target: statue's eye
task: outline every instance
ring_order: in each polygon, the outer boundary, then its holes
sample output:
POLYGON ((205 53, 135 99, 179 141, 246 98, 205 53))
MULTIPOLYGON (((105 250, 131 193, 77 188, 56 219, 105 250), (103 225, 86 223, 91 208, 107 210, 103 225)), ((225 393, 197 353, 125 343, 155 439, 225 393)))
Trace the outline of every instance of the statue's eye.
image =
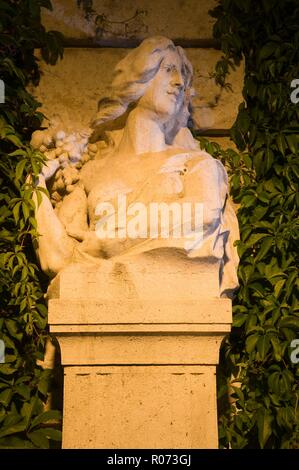
POLYGON ((166 71, 169 73, 172 71, 173 67, 169 65, 165 67, 166 71))

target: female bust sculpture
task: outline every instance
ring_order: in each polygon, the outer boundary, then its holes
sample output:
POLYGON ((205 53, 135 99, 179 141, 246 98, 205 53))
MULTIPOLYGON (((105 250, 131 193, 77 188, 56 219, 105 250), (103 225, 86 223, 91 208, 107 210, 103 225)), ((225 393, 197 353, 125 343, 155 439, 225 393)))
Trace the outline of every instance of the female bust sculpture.
MULTIPOLYGON (((36 218, 40 235, 36 249, 43 270, 53 277, 72 261, 114 259, 163 248, 184 252, 186 257, 213 262, 220 261, 220 291, 227 294, 237 287, 236 271, 238 258, 233 242, 238 236, 238 222, 228 199, 228 179, 223 165, 200 148, 187 127, 192 91, 192 67, 183 50, 164 37, 153 37, 143 41, 141 45, 132 51, 117 65, 110 96, 100 100, 97 114, 91 124, 93 130, 89 140, 99 150, 93 159, 84 165, 72 190, 55 209, 46 194, 42 193, 41 203, 36 205, 36 218), (169 216, 178 223, 160 236, 156 227, 150 228, 151 216, 143 211, 152 204, 161 204, 171 209, 166 224, 162 210, 154 220, 161 227, 170 223, 169 216), (190 216, 184 219, 189 230, 177 231, 184 225, 174 212, 184 207, 190 216), (204 208, 197 220, 192 211, 187 210, 187 204, 204 208), (131 227, 126 227, 128 212, 124 215, 124 200, 131 210, 131 227), (190 222, 195 223, 195 229, 191 230, 190 222), (114 213, 111 207, 119 207, 114 213)), ((45 165, 39 178, 38 185, 44 187, 51 183, 60 166, 66 166, 66 162, 55 157, 45 165)))

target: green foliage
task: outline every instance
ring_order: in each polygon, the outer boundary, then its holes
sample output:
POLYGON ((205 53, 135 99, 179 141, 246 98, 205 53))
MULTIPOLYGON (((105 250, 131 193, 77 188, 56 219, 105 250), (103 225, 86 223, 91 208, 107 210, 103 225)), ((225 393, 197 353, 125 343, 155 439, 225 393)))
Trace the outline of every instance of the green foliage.
POLYGON ((243 92, 244 102, 240 105, 237 118, 231 130, 231 136, 240 153, 230 150, 223 151, 217 144, 202 139, 202 147, 223 161, 229 171, 232 198, 239 205, 238 216, 240 231, 238 250, 240 258, 239 275, 240 286, 233 305, 233 331, 222 347, 219 371, 220 443, 221 447, 244 448, 299 448, 299 373, 298 366, 290 361, 290 342, 299 336, 298 275, 298 195, 299 105, 293 104, 290 99, 292 79, 299 78, 299 6, 297 0, 262 0, 258 2, 251 0, 222 0, 212 13, 215 18, 214 36, 221 40, 223 55, 216 68, 215 74, 218 84, 224 87, 229 69, 244 60, 245 73, 243 92))
POLYGON ((44 408, 52 375, 49 370, 43 370, 37 364, 38 359, 43 360, 45 341, 47 337, 47 310, 45 306, 43 287, 43 279, 34 256, 31 239, 37 237, 36 225, 32 195, 33 188, 26 180, 27 175, 38 176, 44 157, 30 147, 29 142, 32 132, 40 127, 43 115, 36 110, 40 104, 28 93, 26 86, 30 83, 38 84, 39 72, 37 59, 34 55, 34 49, 40 47, 44 60, 53 65, 62 54, 60 34, 53 31, 46 32, 42 25, 40 16, 42 7, 51 9, 51 3, 47 0, 0 0, 0 77, 5 83, 5 103, 0 105, 0 297, 0 338, 5 342, 5 363, 0 365, 0 448, 25 447, 23 448, 49 447, 49 441, 60 440, 60 431, 46 425, 50 421, 59 419, 58 411, 44 412, 44 408))

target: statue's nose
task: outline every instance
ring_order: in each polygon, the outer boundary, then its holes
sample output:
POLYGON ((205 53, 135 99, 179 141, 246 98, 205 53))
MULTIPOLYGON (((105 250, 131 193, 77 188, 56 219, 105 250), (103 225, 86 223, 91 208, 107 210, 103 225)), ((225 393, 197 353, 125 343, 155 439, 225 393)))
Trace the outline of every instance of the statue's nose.
POLYGON ((183 89, 184 85, 184 83, 182 75, 177 71, 175 71, 173 75, 172 80, 171 82, 172 86, 180 90, 183 89))

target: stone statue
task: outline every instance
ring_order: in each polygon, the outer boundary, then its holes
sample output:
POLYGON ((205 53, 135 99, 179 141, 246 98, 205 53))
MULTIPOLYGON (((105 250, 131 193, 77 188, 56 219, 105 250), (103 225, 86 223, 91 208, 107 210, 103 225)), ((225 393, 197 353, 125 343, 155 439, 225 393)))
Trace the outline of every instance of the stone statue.
POLYGON ((219 263, 220 295, 229 296, 238 286, 236 273, 238 258, 234 242, 238 237, 238 225, 235 213, 228 198, 228 177, 222 164, 200 148, 187 127, 191 106, 193 69, 182 48, 174 46, 171 40, 160 36, 146 39, 117 64, 109 96, 99 100, 98 111, 91 124, 91 130, 67 135, 61 130, 33 133, 32 144, 46 154, 48 158, 36 185, 49 189, 50 199, 43 193, 39 205, 36 197, 36 215, 39 237, 36 250, 42 269, 52 278, 71 263, 103 263, 107 260, 118 261, 136 257, 143 253, 154 252, 162 256, 175 255, 207 264, 219 263))

